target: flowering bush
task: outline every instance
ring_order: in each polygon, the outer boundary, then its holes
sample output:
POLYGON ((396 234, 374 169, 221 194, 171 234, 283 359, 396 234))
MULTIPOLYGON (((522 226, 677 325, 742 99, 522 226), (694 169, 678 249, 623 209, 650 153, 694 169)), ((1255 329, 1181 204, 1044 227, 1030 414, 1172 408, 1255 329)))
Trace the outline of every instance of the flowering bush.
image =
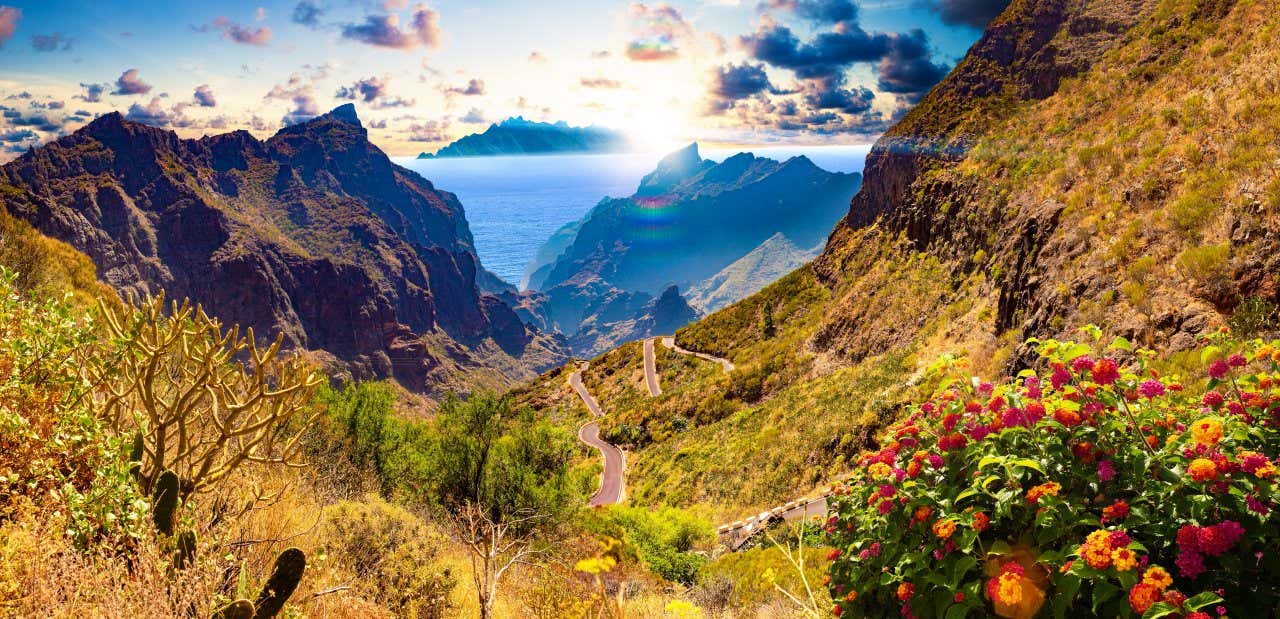
POLYGON ((1207 339, 1201 354, 1205 375, 1185 383, 1151 369, 1152 351, 1136 350, 1123 338, 1102 349, 1100 330, 1088 328, 1095 344, 1031 340, 1041 353, 1043 372, 1027 370, 997 386, 962 374, 957 361, 947 356, 930 368, 929 397, 889 430, 881 450, 862 456, 851 479, 837 490, 826 529, 834 558, 829 580, 836 616, 965 617, 992 615, 1021 618, 1070 615, 1172 617, 1266 616, 1280 606, 1280 528, 1273 516, 1280 430, 1280 343, 1235 343, 1225 331, 1207 339))

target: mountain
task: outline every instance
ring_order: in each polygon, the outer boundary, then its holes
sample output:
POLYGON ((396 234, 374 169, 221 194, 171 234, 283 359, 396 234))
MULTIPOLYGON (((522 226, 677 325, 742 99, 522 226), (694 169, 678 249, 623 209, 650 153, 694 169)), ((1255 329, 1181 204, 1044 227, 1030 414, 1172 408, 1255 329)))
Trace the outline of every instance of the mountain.
POLYGON ((91 256, 101 279, 126 296, 165 292, 173 298, 189 297, 226 322, 253 328, 257 334, 282 335, 287 347, 307 350, 359 377, 393 377, 410 390, 437 396, 445 390, 469 391, 471 384, 499 386, 560 360, 549 337, 525 326, 507 304, 477 288, 477 275, 484 276, 460 202, 413 172, 395 165, 369 139, 351 104, 309 121, 288 127, 264 142, 243 131, 191 140, 180 139, 172 132, 127 121, 118 113, 104 115, 75 133, 30 152, 0 168, 0 192, 6 211, 91 256))
POLYGON ((687 293, 690 304, 704 314, 710 313, 753 294, 817 257, 821 251, 820 246, 802 250, 781 232, 775 234, 750 252, 712 276, 694 286, 687 293))
POLYGON ((564 153, 600 153, 623 152, 631 149, 631 145, 623 134, 609 129, 592 126, 586 127, 570 126, 562 121, 553 124, 526 120, 522 117, 514 117, 492 125, 483 133, 470 134, 440 149, 435 154, 421 153, 418 159, 564 153))
MULTIPOLYGON (((860 175, 826 172, 802 156, 780 162, 741 152, 719 163, 702 159, 695 143, 664 158, 630 198, 603 200, 579 221, 556 233, 529 267, 528 285, 541 295, 524 307, 545 324, 566 334, 578 352, 596 352, 608 338, 589 337, 590 348, 574 337, 587 325, 594 325, 593 332, 605 332, 599 325, 631 319, 655 297, 665 293, 673 284, 680 289, 710 289, 708 281, 779 233, 799 247, 819 246, 859 185, 860 175)), ((766 282, 757 277, 752 284, 725 288, 718 304, 738 299, 732 294, 752 292, 766 282)), ((790 256, 765 250, 757 258, 783 258, 787 267, 796 266, 790 256)), ((768 270, 783 274, 786 269, 774 264, 768 270)))
POLYGON ((1162 375, 1202 381, 1204 371, 1186 355, 1203 337, 1228 326, 1240 337, 1273 337, 1280 326, 1280 184, 1274 173, 1280 154, 1280 89, 1268 70, 1280 61, 1280 50, 1266 34, 1278 27, 1277 13, 1260 3, 1203 0, 1019 0, 994 21, 953 71, 878 141, 868 157, 864 182, 816 260, 754 294, 677 331, 680 346, 729 358, 738 366, 733 372, 704 374, 669 365, 662 398, 644 398, 642 362, 637 347, 614 348, 592 361, 603 372, 591 388, 612 418, 603 433, 628 444, 628 498, 637 505, 698 504, 731 520, 827 486, 876 440, 883 427, 911 411, 907 394, 941 353, 954 354, 967 372, 999 379, 1037 360, 1026 338, 1083 339, 1082 327, 1098 325, 1109 343, 1116 335, 1160 353, 1152 362, 1162 375))

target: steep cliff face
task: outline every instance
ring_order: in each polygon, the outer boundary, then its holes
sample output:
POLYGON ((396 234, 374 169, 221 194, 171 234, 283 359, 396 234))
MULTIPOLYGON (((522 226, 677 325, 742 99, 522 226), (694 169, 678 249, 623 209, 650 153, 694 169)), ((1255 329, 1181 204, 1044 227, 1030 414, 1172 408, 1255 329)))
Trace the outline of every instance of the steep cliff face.
POLYGON ((1067 335, 1082 324, 1095 323, 1140 342, 1176 349, 1189 347, 1197 335, 1224 323, 1238 304, 1253 297, 1275 304, 1274 255, 1276 240, 1274 162, 1280 146, 1260 128, 1275 125, 1275 82, 1262 76, 1275 69, 1276 53, 1261 34, 1276 28, 1274 4, 1223 0, 1018 0, 997 19, 952 74, 879 141, 868 158, 865 183, 814 267, 836 299, 810 343, 814 348, 852 361, 889 349, 950 342, 991 348, 1029 336, 1067 335))
POLYGON ((371 142, 350 105, 309 122, 289 127, 263 143, 244 131, 186 141, 167 131, 126 121, 118 114, 105 115, 74 134, 33 151, 0 169, 5 209, 51 236, 69 243, 92 257, 103 280, 127 296, 164 291, 172 297, 191 297, 228 323, 237 323, 268 335, 282 334, 290 347, 326 352, 359 376, 394 377, 408 388, 428 393, 461 386, 458 375, 471 371, 516 378, 556 359, 544 336, 524 328, 509 307, 477 290, 478 263, 461 205, 454 195, 438 190, 415 173, 396 166, 371 142), (456 342, 458 350, 443 355, 419 340, 456 342))

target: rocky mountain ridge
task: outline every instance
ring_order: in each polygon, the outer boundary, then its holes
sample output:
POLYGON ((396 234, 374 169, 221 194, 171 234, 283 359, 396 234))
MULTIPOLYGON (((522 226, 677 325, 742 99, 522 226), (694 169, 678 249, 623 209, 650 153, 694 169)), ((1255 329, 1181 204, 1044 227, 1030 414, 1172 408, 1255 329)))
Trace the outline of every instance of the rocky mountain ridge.
POLYGON ((3 208, 50 236, 67 242, 92 258, 102 279, 126 296, 165 292, 172 297, 190 297, 227 322, 253 328, 259 335, 283 335, 287 346, 311 351, 358 377, 393 377, 410 390, 436 395, 446 389, 470 391, 464 375, 479 384, 501 385, 561 359, 549 337, 525 327, 508 305, 476 288, 477 274, 483 274, 460 202, 415 173, 395 165, 369 139, 352 106, 347 104, 313 120, 286 128, 264 142, 243 131, 191 140, 179 139, 174 133, 125 120, 117 113, 102 116, 77 132, 28 153, 0 169, 3 208))

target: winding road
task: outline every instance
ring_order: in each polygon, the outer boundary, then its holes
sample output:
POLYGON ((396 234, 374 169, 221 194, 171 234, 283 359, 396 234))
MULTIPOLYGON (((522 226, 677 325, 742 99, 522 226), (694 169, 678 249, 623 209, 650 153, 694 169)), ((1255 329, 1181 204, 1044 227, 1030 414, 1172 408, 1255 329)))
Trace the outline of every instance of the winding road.
POLYGON ((727 374, 735 369, 735 365, 727 359, 704 353, 697 352, 682 348, 676 344, 674 337, 667 336, 661 338, 663 345, 669 349, 682 354, 694 356, 704 360, 719 363, 727 374))
POLYGON ((656 364, 654 338, 646 338, 643 343, 644 363, 645 379, 649 394, 652 397, 660 396, 662 392, 656 373, 656 364))
MULTIPOLYGON (((599 422, 593 421, 582 426, 578 433, 579 440, 600 452, 604 463, 599 490, 589 500, 588 506, 596 507, 620 503, 625 496, 624 485, 625 459, 621 449, 603 440, 600 434, 599 422)), ((603 416, 603 412, 595 399, 586 388, 582 380, 582 372, 588 366, 584 364, 570 375, 569 382, 592 415, 598 418, 603 416)))

